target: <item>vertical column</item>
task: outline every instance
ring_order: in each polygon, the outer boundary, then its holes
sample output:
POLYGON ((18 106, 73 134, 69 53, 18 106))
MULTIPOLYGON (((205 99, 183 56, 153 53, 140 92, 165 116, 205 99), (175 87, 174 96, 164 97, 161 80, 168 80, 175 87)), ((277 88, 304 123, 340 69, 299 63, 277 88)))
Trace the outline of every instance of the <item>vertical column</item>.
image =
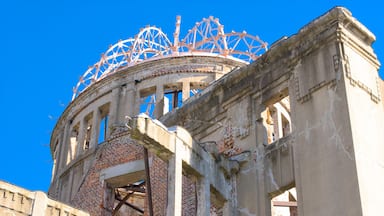
POLYGON ((133 94, 135 95, 134 111, 132 111, 136 114, 138 114, 142 112, 140 109, 141 104, 142 100, 141 102, 141 97, 140 90, 136 89, 133 94))
MULTIPOLYGON (((222 210, 222 215, 225 216, 238 216, 239 214, 237 208, 238 204, 238 199, 232 197, 228 197, 229 199, 225 200, 227 201, 223 203, 222 210)), ((237 187, 236 177, 237 178, 239 177, 235 175, 233 175, 230 177, 231 187, 233 187, 229 189, 231 194, 238 194, 237 187)), ((252 197, 248 197, 248 199, 251 199, 254 205, 256 199, 252 199, 252 197)), ((249 213, 249 215, 253 215, 255 214, 249 213)), ((252 192, 254 191, 248 191, 248 193, 252 192)))
MULTIPOLYGON (((336 32, 328 33, 336 36, 312 52, 314 55, 306 55, 300 60, 300 64, 293 69, 294 78, 290 79, 291 117, 294 127, 293 136, 294 145, 293 152, 295 181, 297 190, 298 206, 298 215, 308 214, 312 216, 329 215, 375 215, 375 212, 381 212, 382 201, 384 174, 383 168, 374 164, 374 154, 379 153, 382 146, 384 137, 382 131, 383 110, 372 100, 371 95, 351 83, 345 76, 350 72, 365 75, 372 71, 369 64, 375 60, 369 61, 367 57, 372 50, 363 48, 371 45, 360 45, 359 53, 349 53, 357 58, 351 60, 351 67, 327 67, 334 64, 334 58, 341 54, 344 55, 348 48, 343 46, 341 40, 352 40, 356 36, 360 37, 364 33, 352 36, 355 32, 338 32, 346 30, 341 28, 336 32), (374 150, 375 146, 379 147, 364 158, 359 158, 366 149, 374 150), (351 38, 339 37, 339 35, 346 35, 351 38), (329 82, 326 86, 320 84, 329 82), (311 91, 316 87, 316 92, 311 91)), ((328 26, 322 27, 328 30, 333 29, 328 26)), ((343 66, 345 59, 339 60, 343 66)), ((370 89, 369 85, 363 87, 370 89)))
POLYGON ((66 157, 68 149, 69 135, 70 122, 68 121, 65 123, 63 136, 61 141, 60 152, 60 168, 64 167, 64 166, 66 163, 67 157, 66 157))
POLYGON ((122 88, 120 101, 119 110, 120 115, 119 116, 124 123, 125 121, 125 116, 133 116, 138 114, 138 111, 136 111, 136 101, 140 101, 136 99, 136 95, 134 90, 132 89, 128 89, 128 87, 123 87, 125 88, 122 88))
MULTIPOLYGON (((210 214, 210 182, 208 177, 204 177, 204 176, 197 180, 197 188, 196 188, 198 196, 197 199, 197 215, 202 216, 209 216, 210 214)), ((207 174, 208 172, 209 174, 209 170, 205 169, 207 174)))
POLYGON ((167 212, 167 216, 180 216, 182 213, 182 159, 180 154, 182 153, 180 148, 182 145, 182 141, 177 138, 176 139, 175 153, 168 162, 168 199, 167 212))
POLYGON ((91 149, 97 146, 98 142, 99 129, 100 119, 100 111, 97 107, 93 112, 92 130, 91 135, 90 146, 89 148, 91 149))
POLYGON ((156 119, 160 118, 164 113, 164 87, 162 85, 158 85, 156 88, 156 100, 155 113, 154 115, 156 119))
MULTIPOLYGON (((256 129, 255 133, 256 137, 256 147, 255 151, 256 155, 255 167, 256 177, 256 182, 255 193, 255 200, 256 208, 257 215, 270 215, 271 213, 270 200, 266 189, 267 185, 267 181, 265 173, 264 166, 265 161, 264 160, 265 150, 264 145, 268 143, 268 138, 267 129, 264 124, 267 119, 263 119, 262 113, 266 110, 266 106, 262 102, 262 96, 255 98, 253 105, 253 108, 255 117, 256 125, 256 129)), ((238 190, 244 190, 243 185, 240 184, 238 190)), ((243 206, 245 204, 239 202, 239 206, 243 206)), ((249 192, 250 188, 245 189, 249 192)), ((266 118, 267 116, 263 117, 266 118)))
POLYGON ((54 158, 52 171, 51 182, 52 183, 54 179, 55 179, 57 175, 57 171, 60 165, 60 156, 61 152, 62 140, 61 134, 59 134, 56 138, 56 146, 54 150, 53 156, 54 158))
POLYGON ((277 118, 278 135, 278 138, 282 138, 283 136, 283 131, 282 118, 282 114, 280 110, 280 107, 274 107, 276 108, 277 118))
POLYGON ((66 199, 67 203, 69 203, 71 201, 74 196, 74 192, 75 192, 73 189, 73 182, 74 176, 73 178, 74 172, 73 170, 70 170, 69 174, 68 187, 69 193, 68 191, 69 196, 67 201, 66 199))
POLYGON ((188 81, 184 81, 182 84, 182 102, 183 102, 189 98, 190 96, 190 83, 188 81))
POLYGON ((84 149, 84 141, 85 135, 87 128, 86 130, 87 124, 86 126, 85 118, 82 118, 80 121, 79 129, 78 142, 77 148, 76 150, 76 154, 77 156, 81 155, 81 154, 84 149))
POLYGON ((109 130, 111 129, 115 127, 118 123, 118 119, 119 105, 120 94, 121 88, 119 87, 112 90, 112 98, 109 111, 109 116, 107 128, 111 128, 107 131, 106 137, 109 137, 111 133, 114 130, 109 130))

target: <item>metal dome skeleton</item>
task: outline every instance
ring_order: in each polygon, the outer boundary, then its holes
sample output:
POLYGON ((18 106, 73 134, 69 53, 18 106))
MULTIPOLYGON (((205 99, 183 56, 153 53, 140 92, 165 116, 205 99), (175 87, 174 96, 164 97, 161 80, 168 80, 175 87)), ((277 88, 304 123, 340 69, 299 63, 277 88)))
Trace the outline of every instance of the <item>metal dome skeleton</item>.
POLYGON ((258 36, 254 36, 243 32, 240 33, 236 32, 224 33, 224 26, 220 24, 219 19, 213 17, 205 18, 200 22, 196 23, 194 27, 190 29, 185 37, 179 41, 181 17, 177 16, 176 25, 173 44, 161 29, 153 26, 148 26, 144 28, 133 38, 119 41, 113 45, 104 53, 99 61, 92 66, 81 76, 79 81, 73 89, 73 93, 72 100, 89 86, 98 81, 124 67, 129 67, 137 64, 141 62, 166 57, 192 55, 214 55, 234 58, 248 63, 258 58, 261 54, 267 50, 267 43, 263 42, 258 36))

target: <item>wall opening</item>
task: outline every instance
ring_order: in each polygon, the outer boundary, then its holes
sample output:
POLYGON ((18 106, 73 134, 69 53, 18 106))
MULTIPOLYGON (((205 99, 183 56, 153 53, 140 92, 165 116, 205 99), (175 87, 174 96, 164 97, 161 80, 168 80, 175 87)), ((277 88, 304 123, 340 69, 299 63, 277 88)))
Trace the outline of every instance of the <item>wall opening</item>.
POLYGON ((191 97, 195 95, 200 93, 205 87, 206 89, 207 83, 201 82, 191 82, 190 85, 190 92, 189 96, 191 97))
POLYGON ((284 97, 280 97, 280 99, 266 104, 266 108, 261 114, 266 132, 265 141, 266 144, 270 144, 281 138, 286 136, 291 133, 292 128, 291 124, 290 111, 290 106, 289 95, 284 97))
POLYGON ((103 116, 100 122, 99 129, 99 135, 98 142, 99 144, 105 141, 106 140, 108 125, 108 115, 103 116))
POLYGON ((140 216, 144 215, 145 208, 146 198, 145 180, 140 180, 133 183, 128 184, 125 186, 114 188, 114 196, 113 211, 112 209, 113 215, 126 216, 140 216))
POLYGON ((59 162, 59 150, 58 152, 59 147, 59 143, 60 143, 59 139, 56 139, 53 156, 53 166, 52 170, 51 181, 53 180, 55 175, 56 175, 59 162))
POLYGON ((164 96, 165 110, 164 114, 174 109, 182 106, 182 91, 180 90, 175 90, 173 91, 167 91, 164 96))
POLYGON ((68 148, 66 161, 66 165, 70 163, 75 157, 79 139, 79 122, 72 127, 72 128, 70 132, 69 144, 68 148))
POLYGON ((141 97, 140 102, 140 113, 144 113, 151 117, 152 117, 154 116, 154 112, 156 103, 156 98, 155 94, 153 94, 143 97, 141 97))
POLYGON ((296 216, 298 215, 297 210, 297 197, 296 188, 294 187, 285 191, 284 191, 278 195, 273 197, 271 200, 271 215, 274 216, 296 216))
POLYGON ((182 106, 182 83, 169 83, 171 84, 166 84, 164 87, 164 114, 174 109, 182 106))
POLYGON ((144 211, 148 210, 148 206, 146 194, 146 178, 144 160, 136 160, 121 164, 101 170, 100 179, 105 183, 104 192, 104 208, 109 214, 123 216, 139 216, 144 215, 144 211))
POLYGON ((84 136, 83 150, 88 150, 90 146, 92 131, 92 120, 93 116, 92 113, 85 117, 85 121, 84 136))
POLYGON ((98 140, 98 144, 105 142, 108 136, 109 128, 108 126, 109 122, 109 103, 108 103, 99 108, 100 116, 99 129, 98 140))
POLYGON ((151 87, 149 88, 148 88, 140 90, 140 108, 139 113, 144 113, 153 118, 156 104, 156 87, 151 87))

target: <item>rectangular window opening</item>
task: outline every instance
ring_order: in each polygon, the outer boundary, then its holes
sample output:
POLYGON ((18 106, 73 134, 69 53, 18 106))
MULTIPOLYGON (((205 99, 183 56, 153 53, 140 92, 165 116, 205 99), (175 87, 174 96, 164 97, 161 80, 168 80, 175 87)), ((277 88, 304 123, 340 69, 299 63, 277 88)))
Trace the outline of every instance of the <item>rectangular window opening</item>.
POLYGON ((92 113, 85 117, 85 126, 84 131, 85 129, 84 137, 83 150, 88 150, 90 146, 92 131, 92 113))
POLYGON ((290 103, 288 95, 284 97, 280 96, 280 100, 275 101, 266 105, 266 108, 261 114, 266 133, 265 141, 267 144, 271 144, 277 140, 286 136, 291 133, 292 128, 291 124, 290 111, 290 103))
POLYGON ((98 131, 98 144, 101 144, 107 140, 107 138, 109 131, 109 103, 106 104, 99 108, 100 115, 100 119, 98 131))
POLYGON ((99 134, 98 143, 100 144, 104 142, 105 140, 106 142, 106 138, 108 130, 108 115, 103 116, 100 122, 99 129, 99 134))
POLYGON ((182 106, 182 91, 180 90, 175 90, 171 91, 167 91, 164 96, 164 101, 165 109, 164 113, 166 113, 173 110, 174 109, 182 106))
POLYGON ((197 82, 193 82, 192 84, 191 82, 190 89, 190 94, 189 96, 191 97, 198 94, 206 87, 207 83, 197 82))
POLYGON ((274 216, 296 216, 298 215, 297 210, 297 197, 296 188, 294 187, 292 188, 287 190, 271 199, 271 215, 274 216))
POLYGON ((69 144, 67 153, 66 164, 69 164, 75 157, 77 153, 78 142, 79 134, 79 122, 72 127, 70 134, 69 144))
POLYGON ((152 95, 142 96, 140 99, 140 113, 144 113, 151 117, 152 118, 154 118, 154 113, 156 102, 156 98, 155 94, 150 94, 152 95))

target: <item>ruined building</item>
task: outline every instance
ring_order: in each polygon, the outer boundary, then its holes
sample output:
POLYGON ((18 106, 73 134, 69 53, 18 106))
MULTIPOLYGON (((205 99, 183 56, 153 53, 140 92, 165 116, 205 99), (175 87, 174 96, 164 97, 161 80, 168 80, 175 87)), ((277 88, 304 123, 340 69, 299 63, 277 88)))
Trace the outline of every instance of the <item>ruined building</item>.
POLYGON ((146 27, 134 38, 120 41, 109 49, 99 62, 87 70, 75 88, 73 99, 61 116, 54 129, 50 143, 54 164, 51 187, 48 196, 95 215, 255 215, 259 216, 278 215, 377 215, 381 213, 382 195, 384 191, 384 121, 383 82, 378 76, 379 62, 371 46, 376 37, 344 8, 336 7, 305 26, 294 35, 280 40, 269 46, 257 37, 244 33, 226 32, 218 19, 210 17, 198 23, 182 39, 179 32, 180 18, 177 19, 173 42, 157 27, 146 27))

